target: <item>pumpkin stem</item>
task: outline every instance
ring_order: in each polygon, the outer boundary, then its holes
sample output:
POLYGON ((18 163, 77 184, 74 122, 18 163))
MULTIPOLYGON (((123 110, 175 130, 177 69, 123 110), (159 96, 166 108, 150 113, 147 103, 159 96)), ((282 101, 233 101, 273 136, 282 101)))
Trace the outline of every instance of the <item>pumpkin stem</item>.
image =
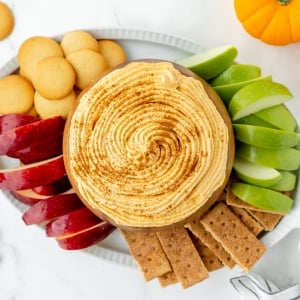
POLYGON ((277 3, 281 5, 287 5, 293 0, 277 0, 277 3))

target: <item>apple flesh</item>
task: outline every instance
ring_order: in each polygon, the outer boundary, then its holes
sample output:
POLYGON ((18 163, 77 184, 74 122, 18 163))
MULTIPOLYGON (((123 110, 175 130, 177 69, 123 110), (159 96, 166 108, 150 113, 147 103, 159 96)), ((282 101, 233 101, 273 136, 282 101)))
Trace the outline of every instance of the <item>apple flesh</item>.
POLYGON ((26 125, 40 120, 39 118, 30 115, 24 114, 17 114, 11 113, 13 114, 9 114, 1 115, 0 118, 0 134, 1 134, 6 131, 16 128, 20 126, 26 125))
POLYGON ((271 189, 284 192, 291 191, 293 191, 296 185, 297 177, 294 173, 287 171, 280 171, 281 175, 281 179, 275 184, 269 187, 271 188, 271 189))
POLYGON ((36 203, 27 209, 22 216, 22 218, 26 225, 38 224, 41 223, 52 220, 58 217, 71 212, 85 206, 83 204, 75 193, 65 194, 61 194, 49 197, 43 200, 36 203))
POLYGON ((102 241, 103 240, 113 232, 116 228, 112 225, 106 222, 103 222, 103 221, 98 224, 92 227, 82 231, 76 234, 61 238, 56 238, 58 245, 62 248, 66 250, 77 250, 86 248, 96 244, 102 241))
POLYGON ((46 235, 49 237, 57 237, 68 236, 80 232, 96 225, 102 221, 87 208, 85 207, 80 209, 76 210, 57 218, 46 225, 46 235))
POLYGON ((71 188, 71 185, 67 175, 59 179, 44 185, 33 187, 32 190, 38 194, 48 196, 59 194, 65 192, 71 188))
POLYGON ((247 85, 241 89, 234 95, 229 104, 229 112, 233 121, 244 117, 251 114, 259 111, 273 106, 278 105, 293 98, 293 96, 289 90, 283 85, 279 83, 273 82, 264 81, 260 81, 247 85))
POLYGON ((59 179, 65 176, 66 174, 63 157, 62 155, 46 160, 35 163, 30 164, 21 166, 17 168, 9 169, 0 169, 0 188, 7 190, 20 190, 32 188, 37 186, 44 185, 59 179))
POLYGON ((216 77, 212 79, 209 83, 212 87, 220 86, 237 83, 250 80, 255 79, 261 76, 261 71, 260 67, 254 65, 242 64, 234 64, 230 66, 224 71, 216 77))
POLYGON ((26 190, 21 190, 11 191, 11 194, 19 201, 28 205, 32 205, 36 203, 41 200, 48 198, 48 196, 44 196, 36 193, 31 189, 24 189, 26 190))
POLYGON ((281 178, 281 173, 275 169, 256 164, 238 157, 236 157, 234 163, 233 167, 238 178, 247 183, 265 187, 269 187, 277 183, 281 178))
POLYGON ((63 133, 65 122, 60 116, 57 116, 46 119, 37 121, 32 123, 17 127, 13 129, 5 131, 0 134, 0 155, 4 155, 8 153, 12 153, 21 149, 29 147, 33 144, 40 143, 44 140, 45 141, 49 135, 58 135, 63 133))
POLYGON ((233 62, 237 56, 238 52, 235 46, 229 45, 223 45, 225 46, 218 47, 204 51, 176 61, 176 63, 185 67, 196 73, 204 79, 207 80, 214 78, 228 68, 233 62))
POLYGON ((288 171, 297 170, 300 165, 300 151, 294 148, 280 149, 276 150, 272 149, 267 149, 253 146, 242 143, 238 143, 236 147, 236 156, 252 162, 258 164, 280 170, 284 170, 288 171))
POLYGON ((300 134, 296 132, 289 131, 277 129, 268 128, 260 126, 250 125, 237 124, 233 124, 233 127, 236 139, 247 144, 259 147, 271 149, 283 149, 293 147, 299 144, 300 138, 300 134))
POLYGON ((213 87, 213 88, 219 95, 227 107, 228 107, 230 102, 233 97, 239 90, 248 85, 257 82, 263 82, 265 81, 270 82, 272 81, 272 77, 271 75, 267 75, 265 76, 264 76, 249 80, 246 81, 242 81, 230 84, 219 86, 213 87))
POLYGON ((232 186, 232 191, 235 196, 244 201, 258 208, 275 213, 286 214, 292 209, 293 205, 293 201, 291 198, 284 194, 267 188, 255 186, 250 184, 242 183, 234 183, 232 186))
POLYGON ((242 118, 235 121, 234 124, 241 124, 252 125, 265 127, 270 128, 276 128, 276 127, 260 118, 255 114, 251 114, 247 116, 242 118))

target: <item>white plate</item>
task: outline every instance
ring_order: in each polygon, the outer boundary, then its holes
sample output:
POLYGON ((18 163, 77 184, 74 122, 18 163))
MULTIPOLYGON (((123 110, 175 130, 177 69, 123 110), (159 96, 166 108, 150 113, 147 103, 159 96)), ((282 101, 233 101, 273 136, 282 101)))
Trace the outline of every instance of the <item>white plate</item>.
MULTIPOLYGON (((125 49, 129 60, 133 59, 148 58, 157 58, 169 60, 175 60, 200 51, 205 48, 201 45, 181 38, 160 33, 139 30, 127 29, 114 29, 109 28, 103 29, 88 30, 97 38, 105 38, 117 40, 125 49)), ((109 261, 129 266, 137 266, 130 254, 126 244, 118 231, 116 231, 101 243, 92 247, 87 248, 85 251, 109 261)), ((297 190, 294 194, 295 202, 294 210, 286 216, 283 219, 273 231, 265 235, 262 239, 266 246, 270 247, 285 236, 292 229, 300 226, 300 202, 297 190)), ((13 72, 18 68, 18 63, 16 57, 5 64, 0 71, 0 78, 13 72)), ((11 201, 18 210, 23 211, 27 208, 5 191, 1 191, 7 199, 11 201)), ((5 167, 12 166, 14 160, 9 160, 1 156, 0 161, 1 167, 5 167)), ((288 106, 293 110, 293 103, 288 106)), ((298 123, 300 119, 300 116, 296 116, 298 123)), ((57 39, 60 39, 60 35, 57 39)))

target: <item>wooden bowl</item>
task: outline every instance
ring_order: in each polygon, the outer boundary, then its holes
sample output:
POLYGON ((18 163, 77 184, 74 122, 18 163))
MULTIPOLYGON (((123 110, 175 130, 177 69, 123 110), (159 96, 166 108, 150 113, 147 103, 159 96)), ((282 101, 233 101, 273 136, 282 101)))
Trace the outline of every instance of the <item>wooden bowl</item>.
MULTIPOLYGON (((64 159, 67 173, 74 189, 84 204, 94 213, 101 218, 120 228, 128 230, 157 230, 164 229, 179 225, 184 224, 193 219, 198 218, 210 208, 220 196, 223 191, 228 180, 232 169, 234 158, 234 151, 235 147, 234 142, 234 136, 230 117, 222 101, 215 91, 210 87, 206 81, 187 69, 177 64, 172 63, 175 69, 179 70, 185 76, 194 78, 201 81, 208 96, 214 104, 227 127, 228 131, 228 146, 227 157, 224 181, 217 189, 213 191, 210 197, 206 200, 204 204, 195 211, 194 211, 183 219, 166 225, 152 226, 134 226, 120 223, 90 202, 88 198, 82 195, 79 188, 76 176, 74 176, 70 163, 70 151, 69 147, 70 133, 70 125, 73 115, 77 108, 77 105, 74 108, 70 113, 66 123, 64 134, 63 149, 64 159)), ((95 83, 108 74, 116 69, 122 68, 133 62, 147 62, 152 63, 167 62, 162 60, 152 59, 144 60, 138 60, 127 62, 109 70, 96 80, 78 96, 77 103, 78 104, 82 96, 93 87, 95 83)))

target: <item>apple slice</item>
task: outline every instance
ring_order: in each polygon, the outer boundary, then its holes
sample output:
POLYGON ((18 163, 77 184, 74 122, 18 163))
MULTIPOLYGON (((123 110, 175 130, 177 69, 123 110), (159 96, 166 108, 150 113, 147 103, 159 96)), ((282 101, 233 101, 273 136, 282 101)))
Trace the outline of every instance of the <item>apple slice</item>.
POLYGON ((49 136, 53 135, 57 135, 63 132, 64 128, 65 121, 59 116, 41 120, 9 130, 5 131, 0 134, 0 155, 4 155, 8 153, 8 152, 13 153, 13 152, 30 146, 30 145, 45 141, 49 136))
POLYGON ((11 191, 11 194, 19 201, 28 205, 32 205, 36 203, 41 200, 48 198, 48 196, 46 196, 40 195, 36 193, 31 189, 27 189, 23 190, 11 191))
POLYGON ((39 118, 26 114, 17 114, 11 113, 13 114, 9 114, 1 115, 0 118, 0 134, 5 131, 13 129, 18 127, 21 126, 32 123, 40 120, 39 118))
POLYGON ((190 56, 176 61, 179 64, 189 69, 197 74, 206 80, 212 79, 218 75, 231 65, 237 56, 238 52, 235 46, 229 45, 225 45, 219 47, 213 48, 190 56))
POLYGON ((276 169, 260 165, 254 163, 238 157, 235 157, 234 163, 233 167, 236 173, 237 177, 244 181, 244 182, 256 185, 265 187, 269 187, 277 183, 281 178, 281 173, 278 171, 276 169))
POLYGON ((247 116, 242 118, 235 121, 234 124, 241 124, 252 125, 265 127, 270 128, 276 128, 276 127, 260 118, 255 114, 251 114, 247 116))
POLYGON ((271 149, 283 149, 293 147, 299 144, 300 138, 300 134, 296 132, 289 131, 258 126, 252 125, 237 124, 233 124, 233 127, 236 139, 247 144, 259 147, 271 149))
POLYGON ((43 195, 49 196, 59 194, 65 192, 71 188, 71 185, 67 175, 57 180, 41 186, 33 187, 32 190, 38 194, 43 195))
POLYGON ((282 214, 286 214, 292 209, 293 205, 293 201, 291 198, 284 194, 267 188, 261 187, 256 186, 244 183, 234 183, 232 186, 232 191, 235 196, 244 201, 254 206, 270 212, 278 213, 282 214))
POLYGON ((62 154, 62 146, 63 134, 61 133, 58 135, 52 135, 50 134, 49 138, 42 139, 41 142, 34 143, 25 148, 18 150, 14 151, 10 151, 6 154, 7 156, 19 159, 23 164, 28 164, 36 162, 43 160, 62 154))
POLYGON ((102 221, 87 208, 83 206, 83 208, 76 210, 57 218, 46 225, 46 235, 49 237, 59 237, 72 235, 79 232, 94 226, 98 224, 102 221))
MULTIPOLYGON (((49 195, 42 195, 37 193, 32 189, 23 189, 25 190, 21 190, 11 191, 11 194, 18 200, 26 204, 31 205, 32 205, 36 203, 41 200, 44 200, 50 197, 49 195)), ((73 189, 71 188, 64 192, 64 194, 66 194, 75 193, 73 189)))
POLYGON ((293 191, 296 185, 297 176, 293 173, 288 171, 280 171, 281 175, 281 178, 277 183, 270 187, 271 189, 284 192, 285 191, 293 191))
POLYGON ((300 165, 300 151, 296 149, 292 148, 273 150, 275 149, 267 149, 253 146, 242 143, 238 143, 236 147, 236 156, 243 158, 254 163, 273 168, 280 170, 285 170, 289 171, 298 169, 300 165))
POLYGON ((64 163, 62 155, 46 160, 39 162, 21 166, 17 168, 9 169, 4 169, 0 170, 0 188, 7 190, 19 190, 32 188, 37 186, 44 185, 59 179, 65 176, 66 174, 64 163))
POLYGON ((265 76, 264 76, 249 80, 226 85, 213 87, 214 89, 219 95, 222 99, 226 106, 228 106, 230 101, 237 92, 244 87, 250 84, 257 82, 263 82, 265 81, 270 82, 272 81, 272 77, 271 75, 267 75, 265 76))
POLYGON ((66 250, 77 250, 89 247, 98 243, 102 241, 113 232, 116 228, 112 225, 106 222, 103 221, 98 224, 92 227, 82 231, 76 234, 61 238, 56 238, 58 245, 62 248, 66 250))
POLYGON ((279 83, 273 82, 264 81, 260 81, 247 85, 241 89, 235 94, 230 102, 229 107, 229 111, 233 121, 239 119, 248 115, 259 111, 273 106, 278 105, 293 98, 293 96, 289 90, 283 85, 279 83))
POLYGON ((257 78, 261 76, 261 68, 255 65, 241 64, 233 64, 220 74, 209 82, 212 87, 223 86, 250 80, 257 78))
POLYGON ((66 194, 61 194, 49 197, 43 200, 36 203, 27 209, 22 216, 22 218, 26 225, 38 224, 41 223, 52 220, 58 217, 71 212, 80 208, 84 207, 84 205, 75 193, 64 193, 66 194))
POLYGON ((297 126, 297 123, 294 117, 287 108, 283 105, 278 105, 256 112, 254 115, 267 122, 280 129, 281 129, 289 131, 295 131, 297 126))

